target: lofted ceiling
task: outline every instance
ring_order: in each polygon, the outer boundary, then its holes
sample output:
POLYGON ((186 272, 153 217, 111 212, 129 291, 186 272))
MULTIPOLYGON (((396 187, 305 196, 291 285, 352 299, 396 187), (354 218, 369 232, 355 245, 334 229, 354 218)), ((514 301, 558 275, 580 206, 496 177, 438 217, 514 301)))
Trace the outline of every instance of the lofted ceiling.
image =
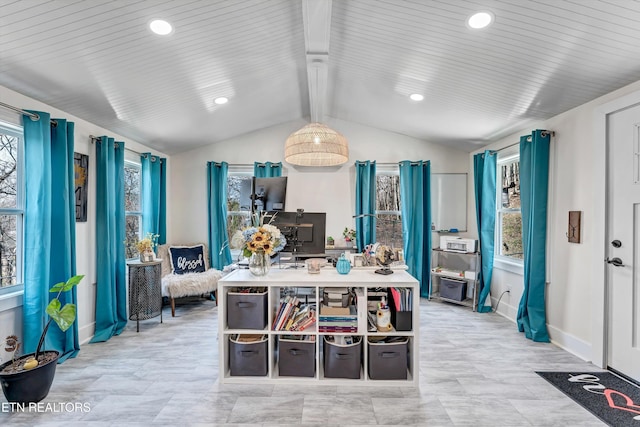
POLYGON ((0 84, 112 131, 169 154, 223 141, 238 135, 301 118, 323 121, 332 118, 349 121, 471 151, 538 120, 549 118, 640 79, 640 2, 633 0, 318 0, 13 0, 0 0, 0 84), (485 9, 495 14, 495 23, 484 30, 471 30, 464 23, 472 13, 485 9), (164 37, 151 33, 146 24, 155 17, 171 21, 176 31, 164 37), (410 101, 412 92, 425 96, 423 102, 410 101), (222 95, 230 101, 219 106, 212 101, 222 95))

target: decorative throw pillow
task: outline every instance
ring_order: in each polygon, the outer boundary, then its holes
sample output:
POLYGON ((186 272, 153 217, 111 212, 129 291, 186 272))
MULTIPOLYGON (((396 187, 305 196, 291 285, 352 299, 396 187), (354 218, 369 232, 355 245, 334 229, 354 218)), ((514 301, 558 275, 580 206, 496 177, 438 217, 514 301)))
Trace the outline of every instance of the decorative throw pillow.
POLYGON ((206 270, 204 256, 204 245, 195 245, 197 246, 185 247, 178 247, 174 246, 169 248, 169 253, 171 261, 172 273, 177 274, 182 274, 199 272, 203 272, 206 270))

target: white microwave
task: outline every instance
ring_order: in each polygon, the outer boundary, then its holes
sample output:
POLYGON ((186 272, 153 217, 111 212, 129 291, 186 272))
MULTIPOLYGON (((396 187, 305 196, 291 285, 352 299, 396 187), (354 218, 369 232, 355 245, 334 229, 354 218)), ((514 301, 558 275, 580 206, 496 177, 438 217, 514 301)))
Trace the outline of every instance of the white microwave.
POLYGON ((444 251, 456 252, 467 253, 472 253, 477 251, 477 240, 457 237, 447 236, 440 236, 440 249, 444 251))

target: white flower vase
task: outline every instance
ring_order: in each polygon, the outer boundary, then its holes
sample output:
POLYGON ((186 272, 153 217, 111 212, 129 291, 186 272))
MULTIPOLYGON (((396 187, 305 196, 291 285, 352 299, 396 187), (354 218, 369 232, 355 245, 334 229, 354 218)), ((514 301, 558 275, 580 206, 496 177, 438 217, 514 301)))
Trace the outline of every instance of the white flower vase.
POLYGON ((270 256, 264 252, 254 252, 249 259, 249 272, 255 276, 263 276, 267 275, 271 267, 270 256))

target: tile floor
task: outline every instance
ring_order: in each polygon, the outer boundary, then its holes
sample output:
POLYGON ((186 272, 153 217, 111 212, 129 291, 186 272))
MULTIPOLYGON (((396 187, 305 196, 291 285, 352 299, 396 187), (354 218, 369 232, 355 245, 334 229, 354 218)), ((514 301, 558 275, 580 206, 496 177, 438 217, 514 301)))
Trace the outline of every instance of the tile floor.
POLYGON ((282 385, 223 385, 218 383, 217 309, 212 301, 191 299, 178 306, 175 318, 171 318, 169 307, 165 307, 163 324, 156 318, 141 322, 141 333, 136 333, 135 322, 130 322, 123 334, 105 343, 83 345, 78 357, 59 365, 50 395, 42 402, 52 404, 44 411, 7 411, 5 398, 0 396, 0 426, 225 426, 351 426, 374 425, 410 426, 563 426, 599 426, 606 425, 534 373, 538 370, 599 370, 551 344, 532 343, 517 331, 513 323, 496 314, 477 314, 464 307, 425 300, 421 301, 420 387, 370 387, 311 385, 302 387, 282 385), (70 411, 78 403, 80 410, 70 411))

